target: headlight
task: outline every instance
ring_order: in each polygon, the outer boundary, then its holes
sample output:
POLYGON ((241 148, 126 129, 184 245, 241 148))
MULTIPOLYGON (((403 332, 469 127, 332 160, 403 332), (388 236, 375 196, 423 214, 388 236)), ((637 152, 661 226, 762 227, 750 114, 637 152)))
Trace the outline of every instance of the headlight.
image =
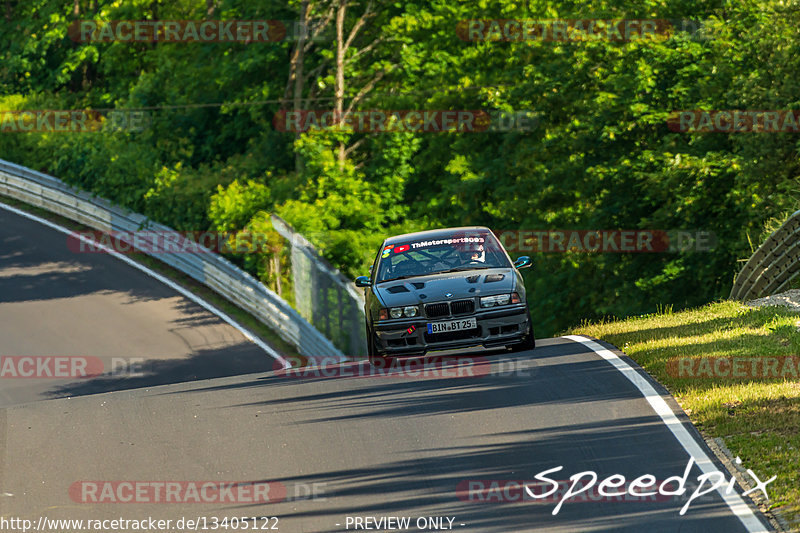
POLYGON ((390 318, 395 319, 403 317, 414 317, 418 315, 419 311, 418 306, 406 306, 404 307, 398 307, 387 309, 381 309, 380 316, 381 320, 390 318))
POLYGON ((480 300, 480 304, 482 308, 498 306, 508 304, 511 298, 511 294, 502 294, 504 295, 499 295, 483 297, 480 300))

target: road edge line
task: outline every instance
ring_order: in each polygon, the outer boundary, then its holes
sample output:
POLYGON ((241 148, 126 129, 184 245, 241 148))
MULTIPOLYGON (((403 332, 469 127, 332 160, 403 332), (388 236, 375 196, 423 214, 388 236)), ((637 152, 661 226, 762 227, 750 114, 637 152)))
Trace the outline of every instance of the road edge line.
MULTIPOLYGON (((584 336, 576 335, 568 335, 563 338, 579 343, 590 349, 617 369, 638 389, 667 427, 704 474, 709 474, 714 471, 718 471, 712 460, 699 444, 691 435, 664 399, 647 380, 630 365, 610 350, 604 347, 596 341, 584 336)), ((750 533, 766 533, 770 532, 737 492, 728 493, 718 487, 716 491, 722 499, 750 533)))
POLYGON ((53 222, 6 204, 0 201, 0 208, 41 224, 72 237, 77 238, 95 248, 101 249, 110 255, 137 269, 174 290, 218 317, 238 331, 248 340, 255 344, 274 359, 284 365, 284 368, 290 368, 291 364, 276 351, 257 336, 241 325, 221 310, 187 289, 145 266, 102 244, 87 238, 79 232, 70 230, 53 222))

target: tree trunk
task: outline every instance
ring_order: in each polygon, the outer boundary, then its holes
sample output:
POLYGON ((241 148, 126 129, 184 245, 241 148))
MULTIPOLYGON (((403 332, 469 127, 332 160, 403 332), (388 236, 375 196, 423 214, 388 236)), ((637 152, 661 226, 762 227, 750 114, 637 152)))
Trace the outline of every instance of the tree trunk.
MULTIPOLYGON (((344 126, 344 121, 343 111, 344 89, 345 50, 344 24, 346 11, 346 0, 339 0, 336 18, 336 56, 335 97, 335 117, 337 118, 339 126, 344 126)), ((338 151, 338 160, 340 168, 343 168, 345 159, 345 144, 340 141, 338 151)))
MULTIPOLYGON (((304 73, 305 42, 307 34, 310 5, 308 0, 303 0, 301 6, 300 25, 300 30, 292 60, 292 67, 291 69, 294 74, 293 106, 295 113, 299 113, 302 109, 302 98, 304 73)), ((304 167, 301 155, 295 150, 295 169, 298 174, 302 173, 304 167)), ((295 141, 300 138, 301 132, 297 131, 295 134, 295 141)))
POLYGON ((272 258, 273 266, 273 270, 275 275, 276 291, 277 295, 281 298, 283 294, 282 291, 281 272, 280 265, 280 251, 276 250, 273 254, 272 258))

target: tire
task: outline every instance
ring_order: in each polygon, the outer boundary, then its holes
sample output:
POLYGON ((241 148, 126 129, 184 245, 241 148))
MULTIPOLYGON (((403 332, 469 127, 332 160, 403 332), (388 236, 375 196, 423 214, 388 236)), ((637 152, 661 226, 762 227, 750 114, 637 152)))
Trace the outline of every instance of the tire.
POLYGON ((510 346, 511 352, 518 352, 532 350, 536 347, 534 330, 531 318, 528 311, 527 316, 529 325, 528 332, 521 342, 515 344, 510 346))
POLYGON ((366 340, 368 356, 371 360, 374 355, 374 346, 371 332, 368 325, 369 324, 365 325, 366 334, 365 338, 366 340))
POLYGON ((378 350, 375 344, 375 337, 367 324, 366 329, 366 333, 368 357, 370 364, 374 366, 385 366, 387 357, 383 353, 378 350))

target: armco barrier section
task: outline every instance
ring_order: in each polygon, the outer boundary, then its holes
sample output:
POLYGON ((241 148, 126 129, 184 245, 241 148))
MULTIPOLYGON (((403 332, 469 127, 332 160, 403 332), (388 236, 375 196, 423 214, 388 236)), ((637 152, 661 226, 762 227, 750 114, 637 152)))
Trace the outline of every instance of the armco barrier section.
MULTIPOLYGON (((302 355, 326 355, 343 357, 343 353, 328 339, 307 321, 285 301, 257 280, 214 252, 153 253, 145 252, 207 286, 237 306, 249 312, 278 333, 280 337, 294 346, 302 355)), ((140 214, 130 212, 103 199, 73 188, 56 178, 0 159, 0 194, 19 200, 57 214, 96 230, 107 232, 126 232, 145 231, 174 234, 179 237, 175 230, 152 221, 140 214)))
POLYGON ((736 277, 729 298, 744 301, 774 294, 783 291, 800 272, 800 210, 793 213, 781 227, 774 231, 754 253, 736 277))

